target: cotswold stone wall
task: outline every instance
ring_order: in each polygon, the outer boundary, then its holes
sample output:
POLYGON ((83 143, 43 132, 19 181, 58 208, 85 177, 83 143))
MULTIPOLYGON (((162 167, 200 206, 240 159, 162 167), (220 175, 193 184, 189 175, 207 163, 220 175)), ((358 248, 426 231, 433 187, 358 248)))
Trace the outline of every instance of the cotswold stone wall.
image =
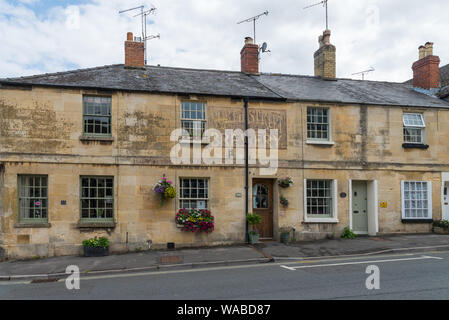
MULTIPOLYGON (((165 247, 167 242, 175 242, 177 246, 216 245, 245 242, 244 165, 175 165, 170 162, 170 152, 175 143, 169 140, 171 132, 180 126, 181 103, 186 100, 201 101, 207 104, 207 124, 208 128, 229 129, 243 128, 243 101, 204 96, 190 97, 113 92, 33 88, 32 90, 0 89, 0 160, 3 169, 0 187, 0 256, 24 257, 80 254, 82 240, 95 236, 106 236, 111 239, 113 253, 152 247, 165 247), (216 219, 216 230, 210 234, 189 234, 177 228, 173 218, 179 208, 178 199, 168 200, 161 207, 152 187, 164 174, 179 186, 179 177, 207 177, 210 182, 209 206, 216 219), (101 175, 114 177, 114 228, 80 228, 80 175, 101 175), (18 223, 18 174, 48 174, 49 224, 42 228, 21 227, 18 223), (108 141, 82 139, 82 94, 112 95, 112 139, 108 141)), ((297 239, 311 240, 339 234, 350 222, 350 196, 340 197, 340 193, 350 194, 350 180, 378 181, 378 202, 388 202, 387 208, 378 208, 379 233, 429 232, 430 224, 405 224, 401 222, 401 198, 400 181, 405 180, 432 181, 433 219, 441 219, 441 172, 449 172, 449 125, 449 110, 413 109, 383 106, 340 105, 291 102, 287 103, 264 102, 258 101, 249 103, 250 127, 278 129, 280 138, 279 168, 276 174, 262 177, 273 179, 274 187, 273 223, 275 238, 279 236, 279 228, 283 226, 295 227, 297 239), (304 218, 304 179, 336 179, 338 184, 338 223, 305 223, 304 218), (318 145, 305 142, 307 106, 322 106, 330 108, 332 145, 318 145), (402 149, 403 138, 402 115, 404 111, 422 112, 426 123, 426 142, 430 147, 426 149, 402 149), (276 179, 291 176, 296 183, 288 189, 277 188, 276 179), (278 203, 280 195, 286 196, 290 203, 287 209, 278 203)), ((253 178, 261 177, 258 165, 250 165, 250 191, 253 178)))

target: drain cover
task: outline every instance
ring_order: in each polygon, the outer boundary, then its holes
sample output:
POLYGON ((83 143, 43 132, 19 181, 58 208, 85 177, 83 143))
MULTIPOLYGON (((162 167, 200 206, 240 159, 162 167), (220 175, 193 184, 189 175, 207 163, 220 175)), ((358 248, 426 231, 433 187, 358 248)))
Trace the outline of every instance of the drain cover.
POLYGON ((164 256, 160 257, 160 263, 163 264, 177 264, 181 262, 181 258, 178 256, 164 256))

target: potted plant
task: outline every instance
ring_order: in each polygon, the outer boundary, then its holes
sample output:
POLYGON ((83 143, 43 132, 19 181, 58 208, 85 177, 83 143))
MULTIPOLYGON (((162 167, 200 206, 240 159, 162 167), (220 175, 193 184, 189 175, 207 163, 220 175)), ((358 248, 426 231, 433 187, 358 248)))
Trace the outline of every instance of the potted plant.
POLYGON ((176 190, 173 185, 172 181, 167 179, 164 174, 162 179, 157 183, 153 186, 153 190, 159 195, 160 199, 160 205, 162 206, 164 199, 171 199, 176 197, 176 190))
POLYGON ((279 229, 280 233, 280 242, 286 244, 288 243, 290 238, 290 234, 292 230, 292 228, 290 227, 283 227, 279 229))
POLYGON ((449 234, 449 221, 445 220, 440 220, 438 221, 434 221, 433 223, 432 230, 434 233, 441 234, 449 234))
POLYGON ((109 247, 110 243, 108 239, 105 237, 98 238, 97 237, 86 240, 85 239, 82 243, 85 257, 94 257, 105 256, 109 255, 109 247))
POLYGON ((279 179, 278 181, 278 185, 282 188, 287 188, 291 186, 294 182, 291 177, 285 177, 287 178, 279 179))
POLYGON ((262 219, 262 217, 260 215, 251 213, 248 213, 246 217, 246 219, 252 230, 250 231, 249 232, 249 240, 250 244, 255 244, 259 242, 259 234, 255 226, 261 223, 262 219))

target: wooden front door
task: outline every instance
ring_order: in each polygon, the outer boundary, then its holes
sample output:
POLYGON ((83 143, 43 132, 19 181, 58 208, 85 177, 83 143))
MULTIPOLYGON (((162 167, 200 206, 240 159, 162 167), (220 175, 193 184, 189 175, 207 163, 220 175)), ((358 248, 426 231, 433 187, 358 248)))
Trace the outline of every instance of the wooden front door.
POLYGON ((262 223, 256 227, 260 235, 261 239, 273 239, 273 181, 268 179, 254 179, 253 182, 252 202, 253 204, 253 213, 258 214, 262 217, 262 223))

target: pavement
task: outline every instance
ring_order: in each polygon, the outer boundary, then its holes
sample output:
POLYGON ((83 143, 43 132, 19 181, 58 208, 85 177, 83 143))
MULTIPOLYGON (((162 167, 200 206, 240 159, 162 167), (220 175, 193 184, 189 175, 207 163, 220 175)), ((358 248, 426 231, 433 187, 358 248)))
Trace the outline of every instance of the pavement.
POLYGON ((412 235, 400 235, 376 237, 359 237, 355 239, 338 239, 284 244, 277 242, 262 242, 256 245, 240 245, 221 247, 191 249, 161 250, 155 250, 102 257, 91 257, 69 256, 44 258, 33 260, 0 262, 0 281, 19 280, 49 280, 64 277, 67 266, 74 265, 79 267, 80 273, 84 276, 104 274, 126 273, 150 271, 199 268, 203 267, 254 264, 300 260, 310 258, 357 255, 372 255, 390 253, 402 253, 432 250, 449 251, 449 236, 433 234, 416 234, 412 235))

